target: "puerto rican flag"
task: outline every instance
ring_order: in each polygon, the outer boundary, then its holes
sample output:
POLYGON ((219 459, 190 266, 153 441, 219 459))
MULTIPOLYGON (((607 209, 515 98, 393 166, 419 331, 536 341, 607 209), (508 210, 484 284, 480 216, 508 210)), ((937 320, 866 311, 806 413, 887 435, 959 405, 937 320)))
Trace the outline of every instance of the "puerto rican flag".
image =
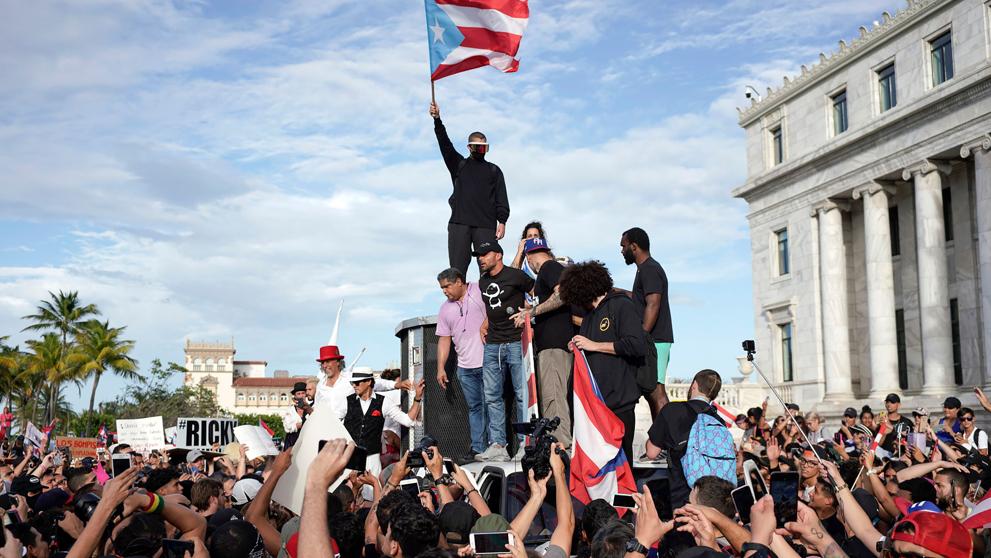
POLYGON ((274 436, 274 432, 260 417, 259 419, 259 426, 270 436, 274 436))
POLYGON ((571 495, 586 504, 595 499, 601 498, 609 500, 616 493, 630 494, 636 492, 636 486, 629 461, 622 447, 625 429, 623 423, 606 405, 592 375, 583 351, 577 350, 574 357, 574 425, 573 454, 571 458, 570 489, 571 495))
POLYGON ((528 396, 527 405, 527 415, 525 420, 519 422, 525 422, 534 417, 539 417, 539 405, 535 372, 533 344, 533 330, 530 321, 526 320, 524 325, 521 342, 523 352, 522 357, 524 369, 524 375, 526 379, 528 396))
POLYGON ((529 8, 527 0, 425 0, 431 75, 433 81, 461 72, 488 65, 507 73, 517 71, 519 64, 516 55, 529 18, 529 8))
POLYGON ((970 513, 962 522, 963 526, 969 529, 983 529, 991 526, 991 492, 989 492, 975 505, 970 508, 970 513))

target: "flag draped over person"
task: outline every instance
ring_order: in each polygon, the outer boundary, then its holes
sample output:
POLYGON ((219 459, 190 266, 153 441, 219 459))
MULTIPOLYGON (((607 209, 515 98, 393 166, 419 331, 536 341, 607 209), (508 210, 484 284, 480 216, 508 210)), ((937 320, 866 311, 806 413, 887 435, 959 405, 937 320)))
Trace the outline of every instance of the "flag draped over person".
POLYGON ((622 447, 625 430, 623 422, 607 407, 591 372, 583 351, 575 351, 574 364, 574 401, 573 454, 571 460, 571 495, 586 504, 595 499, 610 499, 613 494, 622 493, 629 494, 637 491, 629 461, 622 447))
POLYGON ((431 82, 454 74, 488 65, 507 73, 517 71, 519 64, 516 55, 529 18, 529 8, 527 0, 425 0, 431 73, 431 82))

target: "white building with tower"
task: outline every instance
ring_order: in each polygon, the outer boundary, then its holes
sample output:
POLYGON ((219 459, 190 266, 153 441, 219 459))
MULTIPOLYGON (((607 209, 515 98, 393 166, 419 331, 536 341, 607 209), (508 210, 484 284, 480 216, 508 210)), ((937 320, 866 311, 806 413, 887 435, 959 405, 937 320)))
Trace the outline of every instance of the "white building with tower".
POLYGON ((886 393, 901 393, 905 410, 921 404, 936 409, 947 394, 963 395, 964 404, 975 404, 971 387, 991 385, 991 50, 991 3, 986 0, 910 0, 902 10, 860 30, 859 36, 829 54, 763 96, 751 95, 751 104, 739 114, 747 139, 747 181, 733 193, 748 202, 758 363, 789 400, 835 415, 858 399, 879 408, 886 393))

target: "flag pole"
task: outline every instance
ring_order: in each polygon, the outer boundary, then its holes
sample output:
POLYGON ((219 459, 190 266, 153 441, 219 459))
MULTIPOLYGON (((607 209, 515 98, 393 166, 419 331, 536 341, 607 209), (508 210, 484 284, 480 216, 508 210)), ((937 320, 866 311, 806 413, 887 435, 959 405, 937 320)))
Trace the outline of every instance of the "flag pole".
POLYGON ((435 93, 435 82, 431 77, 431 100, 432 104, 436 104, 435 93))

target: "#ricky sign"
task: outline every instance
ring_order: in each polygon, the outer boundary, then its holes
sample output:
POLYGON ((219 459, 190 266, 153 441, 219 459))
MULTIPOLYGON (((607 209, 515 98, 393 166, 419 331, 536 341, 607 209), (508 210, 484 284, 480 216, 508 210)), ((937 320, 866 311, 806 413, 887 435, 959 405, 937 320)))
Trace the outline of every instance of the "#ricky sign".
POLYGON ((176 427, 175 446, 181 448, 207 450, 218 445, 222 447, 236 440, 234 430, 238 425, 237 419, 227 418, 179 418, 176 427))

